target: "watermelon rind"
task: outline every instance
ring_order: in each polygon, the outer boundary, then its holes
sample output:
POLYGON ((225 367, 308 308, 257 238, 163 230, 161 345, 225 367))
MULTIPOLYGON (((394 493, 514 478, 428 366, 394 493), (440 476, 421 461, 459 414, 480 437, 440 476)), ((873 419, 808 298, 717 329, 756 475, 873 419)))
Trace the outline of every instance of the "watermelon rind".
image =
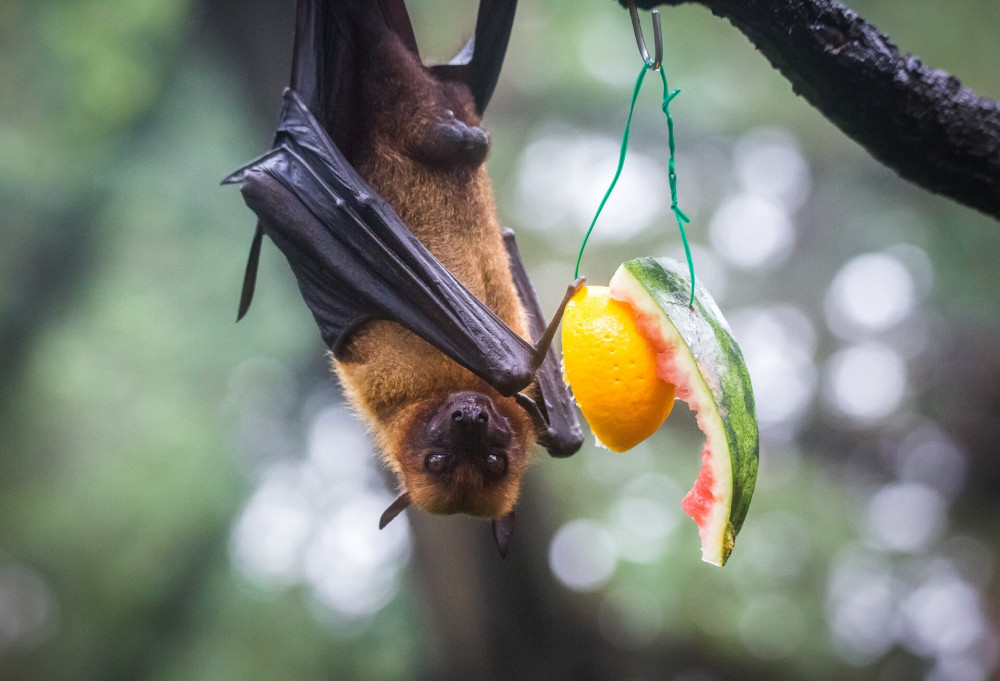
POLYGON ((690 304, 691 285, 687 265, 670 259, 646 257, 622 263, 609 284, 611 297, 632 305, 641 331, 658 351, 658 376, 678 387, 677 398, 686 402, 696 415, 698 426, 706 436, 702 472, 685 501, 685 510, 694 517, 687 505, 702 502, 704 512, 697 519, 704 561, 721 566, 727 561, 748 511, 757 476, 759 455, 759 437, 752 386, 743 356, 729 326, 712 297, 700 283, 695 286, 694 304, 690 304))

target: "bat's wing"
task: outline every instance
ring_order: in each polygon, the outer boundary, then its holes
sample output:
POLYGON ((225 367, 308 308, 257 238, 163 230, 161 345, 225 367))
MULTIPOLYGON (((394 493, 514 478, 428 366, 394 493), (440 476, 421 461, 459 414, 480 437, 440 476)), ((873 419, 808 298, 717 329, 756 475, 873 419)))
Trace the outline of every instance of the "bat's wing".
POLYGON ((441 79, 458 80, 467 84, 472 92, 478 112, 483 113, 492 95, 498 80, 501 66, 504 59, 514 18, 517 0, 481 0, 478 13, 475 33, 458 55, 448 64, 430 67, 432 74, 441 79))
MULTIPOLYGON (((537 409, 536 426, 539 430, 539 441, 553 457, 567 457, 579 450, 583 443, 583 435, 572 396, 563 379, 560 361, 555 351, 550 345, 536 375, 536 381, 542 398, 534 404, 537 409)), ((532 338, 540 342, 554 325, 547 326, 533 286, 521 259, 512 230, 505 229, 503 235, 516 288, 527 313, 532 338)), ((565 305, 565 300, 554 318, 558 320, 565 305)), ((534 410, 526 404, 527 409, 534 414, 534 410)), ((575 292, 575 285, 570 290, 575 292)))
POLYGON ((549 346, 534 348, 523 340, 449 272, 408 230, 390 206, 371 189, 350 165, 295 92, 288 89, 273 150, 227 178, 226 183, 240 183, 246 203, 258 214, 259 226, 285 254, 298 280, 299 288, 320 329, 323 339, 337 357, 352 331, 367 320, 382 319, 398 322, 486 381, 504 395, 511 395, 529 385, 549 346))

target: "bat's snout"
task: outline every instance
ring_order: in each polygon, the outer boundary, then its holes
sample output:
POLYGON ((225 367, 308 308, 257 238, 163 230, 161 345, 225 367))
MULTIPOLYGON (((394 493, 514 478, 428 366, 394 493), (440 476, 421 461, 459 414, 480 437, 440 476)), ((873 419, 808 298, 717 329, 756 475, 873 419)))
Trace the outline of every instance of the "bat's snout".
POLYGON ((463 391, 451 394, 439 408, 428 424, 428 435, 432 447, 425 460, 425 466, 430 473, 436 475, 451 475, 461 463, 470 464, 481 471, 486 479, 498 479, 506 473, 508 465, 507 454, 513 435, 507 419, 498 411, 491 398, 481 393, 470 391, 463 391))

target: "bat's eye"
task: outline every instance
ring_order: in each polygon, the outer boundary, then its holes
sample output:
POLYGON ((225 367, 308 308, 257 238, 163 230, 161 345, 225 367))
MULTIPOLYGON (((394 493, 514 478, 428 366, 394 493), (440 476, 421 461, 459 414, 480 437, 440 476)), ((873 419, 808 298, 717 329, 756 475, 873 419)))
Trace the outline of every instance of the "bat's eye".
POLYGON ((427 470, 434 474, 439 474, 443 473, 447 470, 449 457, 445 454, 439 453, 434 453, 426 457, 425 462, 425 466, 427 470))
POLYGON ((485 460, 487 472, 494 477, 498 477, 504 474, 507 469, 507 458, 497 454, 489 454, 485 460))

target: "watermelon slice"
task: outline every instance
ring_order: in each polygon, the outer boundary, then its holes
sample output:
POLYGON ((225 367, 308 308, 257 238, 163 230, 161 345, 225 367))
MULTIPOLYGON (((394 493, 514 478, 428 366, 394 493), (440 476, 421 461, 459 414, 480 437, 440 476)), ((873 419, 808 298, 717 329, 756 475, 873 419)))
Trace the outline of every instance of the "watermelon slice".
POLYGON ((629 261, 620 266, 610 282, 610 297, 631 305, 636 315, 638 329, 657 351, 657 374, 663 380, 677 386, 677 398, 683 400, 695 412, 698 426, 706 436, 700 473, 682 503, 683 510, 698 524, 704 561, 721 566, 727 561, 749 508, 758 470, 759 440, 754 401, 749 375, 741 352, 718 306, 701 284, 696 285, 694 307, 689 307, 691 285, 686 265, 666 258, 647 258, 629 261))

